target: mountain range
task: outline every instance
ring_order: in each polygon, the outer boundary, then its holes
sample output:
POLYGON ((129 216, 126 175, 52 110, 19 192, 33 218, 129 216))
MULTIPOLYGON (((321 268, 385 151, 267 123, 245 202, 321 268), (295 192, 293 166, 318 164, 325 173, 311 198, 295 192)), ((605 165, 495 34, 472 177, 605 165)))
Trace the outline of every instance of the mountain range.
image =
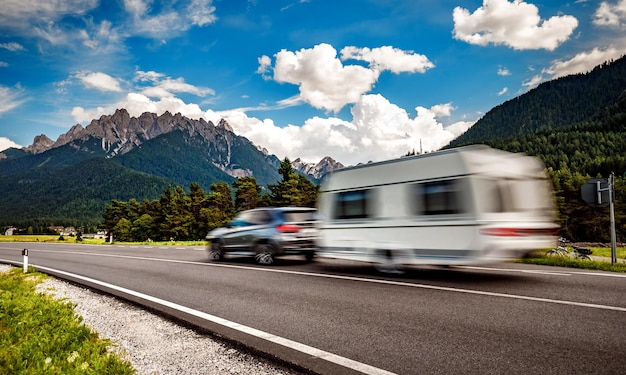
MULTIPOLYGON (((9 149, 0 153, 0 205, 5 208, 0 214, 0 224, 9 225, 14 221, 43 220, 52 224, 69 219, 92 222, 98 220, 106 204, 113 199, 156 199, 167 186, 176 185, 186 187, 197 181, 207 192, 213 183, 220 181, 230 183, 240 177, 253 176, 262 187, 275 183, 282 177, 277 173, 281 160, 243 137, 236 135, 226 121, 222 120, 216 125, 203 119, 195 120, 167 112, 159 116, 153 113, 144 113, 138 117, 131 117, 125 109, 119 109, 112 115, 105 115, 93 120, 84 129, 79 123, 53 141, 45 135, 36 136, 32 145, 19 149, 9 149)), ((292 163, 294 169, 317 183, 325 173, 344 166, 327 156, 317 164, 306 163, 297 158, 292 163)))

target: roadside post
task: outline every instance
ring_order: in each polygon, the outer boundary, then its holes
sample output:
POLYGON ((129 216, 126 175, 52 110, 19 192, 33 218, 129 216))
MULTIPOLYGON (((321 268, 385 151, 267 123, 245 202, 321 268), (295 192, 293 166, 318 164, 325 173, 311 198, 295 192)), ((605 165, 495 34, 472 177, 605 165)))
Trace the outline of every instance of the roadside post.
POLYGON ((611 173, 608 179, 589 179, 581 188, 581 198, 592 207, 609 207, 610 215, 610 230, 612 254, 611 261, 613 265, 617 262, 616 249, 616 236, 615 223, 614 204, 615 196, 614 173, 611 173))
POLYGON ((27 273, 28 271, 28 249, 24 249, 22 250, 23 260, 23 273, 27 273))

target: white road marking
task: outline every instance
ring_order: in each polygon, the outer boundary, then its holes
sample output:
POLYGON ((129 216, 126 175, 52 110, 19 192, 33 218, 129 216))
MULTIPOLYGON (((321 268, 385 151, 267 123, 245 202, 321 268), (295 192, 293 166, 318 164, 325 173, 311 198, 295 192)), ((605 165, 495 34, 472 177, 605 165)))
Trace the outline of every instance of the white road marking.
MULTIPOLYGON (((389 280, 371 279, 360 277, 347 276, 277 269, 252 267, 223 264, 155 258, 120 255, 112 254, 100 254, 76 252, 70 252, 51 250, 36 250, 41 252, 68 253, 95 256, 111 257, 155 261, 218 267, 251 270, 261 272, 269 272, 335 279, 409 287, 469 294, 531 301, 538 302, 608 310, 626 312, 626 307, 613 306, 555 299, 511 294, 484 291, 460 288, 448 287, 432 285, 389 280)), ((573 273, 559 272, 545 272, 544 274, 563 276, 571 276, 573 273)), ((603 273, 575 272, 575 274, 599 276, 607 276, 603 273)), ((502 269, 473 267, 477 269, 491 270, 512 271, 509 269, 502 269)), ((542 271, 531 271, 537 273, 542 271)), ((513 270, 518 272, 523 270, 513 270)))
POLYGON ((266 332, 228 320, 184 306, 152 296, 97 280, 63 271, 41 266, 36 266, 37 269, 52 271, 61 274, 93 283, 150 301, 200 318, 239 331, 301 352, 366 374, 375 375, 395 375, 395 373, 359 362, 294 341, 266 332))

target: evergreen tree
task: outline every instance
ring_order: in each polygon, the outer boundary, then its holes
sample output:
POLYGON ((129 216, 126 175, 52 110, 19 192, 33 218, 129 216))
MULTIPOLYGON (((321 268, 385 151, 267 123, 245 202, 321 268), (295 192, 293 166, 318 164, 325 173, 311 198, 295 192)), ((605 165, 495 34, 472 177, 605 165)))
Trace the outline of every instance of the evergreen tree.
POLYGON ((233 187, 236 189, 235 194, 235 211, 242 211, 258 207, 261 203, 261 194, 262 188, 257 183, 256 178, 250 176, 240 178, 233 182, 233 187))

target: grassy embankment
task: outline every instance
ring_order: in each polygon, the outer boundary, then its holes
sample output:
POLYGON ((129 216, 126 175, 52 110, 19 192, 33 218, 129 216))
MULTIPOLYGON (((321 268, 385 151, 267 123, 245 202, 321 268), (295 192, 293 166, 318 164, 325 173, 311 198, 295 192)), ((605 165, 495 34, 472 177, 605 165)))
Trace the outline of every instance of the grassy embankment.
POLYGON ((35 272, 24 273, 19 267, 0 274, 0 374, 120 374, 136 374, 135 370, 129 362, 121 359, 110 351, 113 343, 101 338, 82 323, 82 318, 75 315, 72 304, 36 291, 36 285, 46 276, 35 272))

